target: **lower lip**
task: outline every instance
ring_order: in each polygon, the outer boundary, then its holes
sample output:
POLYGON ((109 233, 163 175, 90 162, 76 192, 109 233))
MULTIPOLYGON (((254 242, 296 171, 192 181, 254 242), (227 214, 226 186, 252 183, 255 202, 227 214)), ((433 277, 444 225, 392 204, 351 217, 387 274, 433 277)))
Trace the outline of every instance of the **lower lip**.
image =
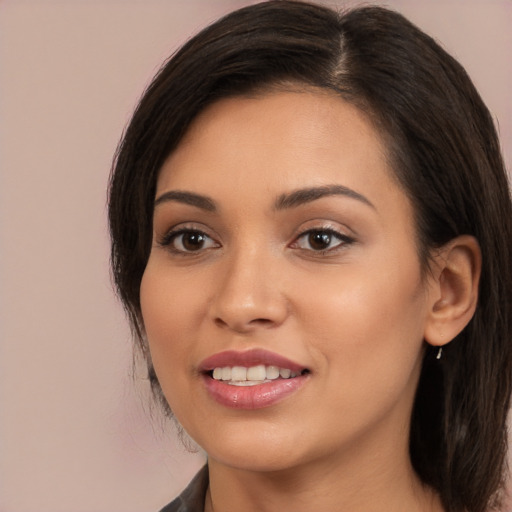
POLYGON ((271 406, 285 399, 300 389, 305 383, 308 375, 304 375, 288 379, 277 379, 267 383, 250 386, 241 386, 231 385, 219 380, 215 380, 209 375, 204 375, 204 381, 207 389, 212 398, 220 404, 229 408, 250 410, 259 409, 271 406))

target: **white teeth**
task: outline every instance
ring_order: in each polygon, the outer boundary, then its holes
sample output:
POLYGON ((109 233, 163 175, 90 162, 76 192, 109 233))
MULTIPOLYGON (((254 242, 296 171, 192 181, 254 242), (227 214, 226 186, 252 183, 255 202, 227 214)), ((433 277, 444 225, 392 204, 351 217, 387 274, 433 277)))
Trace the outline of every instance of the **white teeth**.
POLYGON ((280 374, 279 368, 275 366, 267 366, 266 369, 266 379, 273 380, 278 378, 280 374))
POLYGON ((287 368, 281 368, 271 365, 258 365, 247 368, 242 366, 224 367, 218 367, 213 370, 213 379, 218 380, 227 381, 229 384, 241 386, 250 386, 270 382, 280 377, 286 379, 297 377, 298 373, 294 372, 287 368))
POLYGON ((291 370, 285 368, 281 368, 279 371, 280 377, 286 379, 290 378, 291 374, 291 370))
POLYGON ((239 381, 246 381, 247 379, 247 370, 249 370, 245 367, 240 366, 236 366, 232 368, 231 373, 231 379, 228 380, 239 381))
POLYGON ((257 365, 259 366, 254 366, 247 369, 247 380, 256 381, 261 381, 265 380, 266 376, 266 370, 264 365, 257 365))

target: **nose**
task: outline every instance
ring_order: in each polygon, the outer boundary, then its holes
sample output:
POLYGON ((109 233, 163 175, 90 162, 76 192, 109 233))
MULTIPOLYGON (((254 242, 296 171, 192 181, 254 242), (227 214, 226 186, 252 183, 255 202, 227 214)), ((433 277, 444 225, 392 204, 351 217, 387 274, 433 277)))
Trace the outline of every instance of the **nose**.
POLYGON ((257 251, 239 251, 237 255, 223 262, 224 267, 217 277, 217 286, 215 295, 211 304, 211 316, 217 326, 239 333, 248 333, 261 329, 266 329, 279 326, 284 322, 289 312, 289 304, 282 290, 282 275, 279 270, 279 263, 275 261, 276 257, 264 257, 257 251))

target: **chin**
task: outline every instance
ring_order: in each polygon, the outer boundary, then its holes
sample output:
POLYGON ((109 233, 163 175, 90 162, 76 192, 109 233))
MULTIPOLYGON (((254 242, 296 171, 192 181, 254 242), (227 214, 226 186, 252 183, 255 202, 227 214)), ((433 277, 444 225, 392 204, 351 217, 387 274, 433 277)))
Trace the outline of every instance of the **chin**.
POLYGON ((297 446, 305 447, 304 443, 294 437, 289 431, 284 432, 277 429, 270 431, 260 428, 255 428, 245 425, 232 428, 227 428, 220 432, 212 429, 207 436, 191 435, 199 446, 206 452, 210 460, 214 460, 226 466, 246 471, 267 472, 282 471, 298 465, 305 459, 304 450, 298 451, 297 446))
POLYGON ((222 452, 217 456, 208 454, 209 460, 214 460, 225 466, 242 471, 261 473, 268 473, 283 472, 300 466, 300 461, 297 456, 289 458, 279 453, 252 453, 241 456, 240 454, 222 452))

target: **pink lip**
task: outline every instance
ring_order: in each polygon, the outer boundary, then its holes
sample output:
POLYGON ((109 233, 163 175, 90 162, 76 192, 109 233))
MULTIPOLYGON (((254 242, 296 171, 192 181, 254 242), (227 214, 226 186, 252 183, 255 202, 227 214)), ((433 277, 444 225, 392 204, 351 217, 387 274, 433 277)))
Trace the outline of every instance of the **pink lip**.
POLYGON ((273 405, 283 400, 300 389, 309 379, 309 375, 301 375, 295 378, 283 379, 277 379, 268 383, 246 387, 234 386, 222 381, 215 380, 207 374, 203 374, 203 379, 207 390, 212 398, 222 405, 229 408, 250 410, 259 409, 273 405))
POLYGON ((199 366, 205 387, 212 398, 220 404, 228 408, 251 410, 265 408, 280 402, 300 389, 309 379, 309 373, 301 374, 306 368, 280 355, 260 349, 255 349, 244 352, 227 351, 216 354, 204 360, 199 366), (297 377, 286 379, 278 379, 265 383, 253 386, 239 386, 231 385, 225 382, 213 379, 210 373, 215 367, 236 366, 244 366, 249 367, 262 364, 276 366, 282 368, 287 368, 299 375, 297 377))

